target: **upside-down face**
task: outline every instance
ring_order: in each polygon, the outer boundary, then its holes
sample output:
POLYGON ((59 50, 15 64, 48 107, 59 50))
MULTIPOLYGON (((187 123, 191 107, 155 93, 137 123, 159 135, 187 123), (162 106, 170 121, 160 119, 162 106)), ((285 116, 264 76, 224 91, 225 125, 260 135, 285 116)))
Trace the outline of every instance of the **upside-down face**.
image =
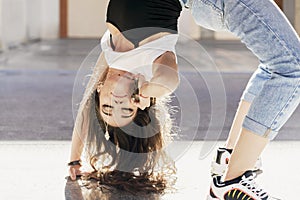
POLYGON ((131 103, 131 96, 135 89, 135 84, 133 74, 124 71, 113 69, 109 69, 106 79, 100 89, 99 101, 100 103, 99 108, 100 114, 104 121, 110 125, 116 127, 121 127, 126 125, 133 121, 137 111, 138 107, 137 107, 131 103))

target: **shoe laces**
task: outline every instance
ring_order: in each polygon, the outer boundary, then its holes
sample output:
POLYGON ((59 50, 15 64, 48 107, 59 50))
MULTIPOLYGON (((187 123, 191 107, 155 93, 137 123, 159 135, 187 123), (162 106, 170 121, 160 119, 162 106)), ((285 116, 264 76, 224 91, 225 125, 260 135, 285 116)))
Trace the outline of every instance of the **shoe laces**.
POLYGON ((246 187, 247 188, 259 197, 263 199, 268 199, 268 194, 264 190, 260 188, 258 184, 255 182, 256 174, 251 174, 253 175, 247 176, 249 177, 243 176, 241 182, 240 180, 240 184, 246 187))

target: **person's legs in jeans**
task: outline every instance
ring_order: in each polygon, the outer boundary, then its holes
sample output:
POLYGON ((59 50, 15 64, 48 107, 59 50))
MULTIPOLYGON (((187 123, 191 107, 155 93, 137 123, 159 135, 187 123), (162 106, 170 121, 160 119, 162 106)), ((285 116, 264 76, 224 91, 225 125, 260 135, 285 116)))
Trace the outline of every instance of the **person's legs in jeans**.
POLYGON ((270 73, 264 69, 266 68, 262 65, 261 64, 255 72, 254 72, 249 81, 244 91, 236 113, 229 133, 227 140, 225 144, 227 149, 234 149, 236 142, 239 137, 241 130, 243 122, 250 108, 251 104, 254 99, 259 93, 264 85, 265 81, 271 78, 271 73, 270 73))
POLYGON ((264 70, 271 75, 269 79, 260 80, 252 83, 262 85, 260 92, 254 98, 243 124, 243 129, 235 147, 231 158, 229 164, 225 179, 228 180, 237 177, 247 170, 253 167, 257 159, 267 144, 269 140, 274 138, 280 129, 285 123, 299 104, 300 98, 299 94, 300 70, 300 43, 299 38, 294 30, 290 25, 287 20, 271 0, 262 1, 250 0, 226 0, 224 3, 224 16, 225 22, 229 30, 237 35, 258 58, 264 67, 264 70))
MULTIPOLYGON (((258 68, 252 76, 244 92, 233 122, 230 130, 228 138, 226 142, 226 149, 233 149, 236 142, 239 136, 243 121, 250 107, 251 103, 255 97, 261 90, 265 81, 271 78, 271 73, 268 72, 263 64, 260 64, 258 68)), ((224 23, 224 5, 222 0, 191 0, 184 2, 191 10, 191 12, 197 24, 206 28, 217 31, 220 30, 228 30, 224 23)))
POLYGON ((243 97, 245 98, 240 105, 241 108, 237 114, 238 122, 231 135, 233 144, 239 135, 241 124, 244 120, 243 128, 229 163, 229 168, 226 179, 230 179, 239 176, 247 169, 251 169, 269 140, 274 138, 279 130, 288 119, 299 103, 299 94, 300 66, 299 61, 300 55, 300 44, 298 36, 285 17, 272 0, 263 0, 265 1, 251 0, 190 0, 189 5, 196 22, 200 25, 210 29, 221 30, 226 28, 240 38, 253 53, 257 56, 261 63, 257 72, 249 83, 243 97), (243 119, 247 112, 247 116, 243 119))

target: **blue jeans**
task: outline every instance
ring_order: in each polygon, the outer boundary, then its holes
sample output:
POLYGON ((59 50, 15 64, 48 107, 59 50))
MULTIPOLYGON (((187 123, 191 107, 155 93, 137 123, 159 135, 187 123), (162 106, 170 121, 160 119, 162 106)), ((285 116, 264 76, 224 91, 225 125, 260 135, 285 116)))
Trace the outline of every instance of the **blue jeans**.
POLYGON ((271 139, 275 137, 280 129, 290 117, 297 107, 300 101, 300 40, 297 34, 284 15, 272 0, 182 0, 182 3, 187 5, 190 9, 195 20, 199 25, 216 31, 221 30, 226 30, 231 32, 240 38, 243 43, 258 57, 260 64, 258 68, 252 76, 243 94, 242 99, 252 104, 243 124, 243 127, 261 136, 271 139))

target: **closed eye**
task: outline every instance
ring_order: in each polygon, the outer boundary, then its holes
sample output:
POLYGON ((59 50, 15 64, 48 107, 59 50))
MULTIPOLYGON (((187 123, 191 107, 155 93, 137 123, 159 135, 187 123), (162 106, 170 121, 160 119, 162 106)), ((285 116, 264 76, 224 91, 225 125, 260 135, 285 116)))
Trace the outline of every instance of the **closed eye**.
MULTIPOLYGON (((122 114, 125 114, 120 116, 123 118, 129 118, 133 116, 134 114, 134 110, 131 108, 121 108, 122 112, 122 114)), ((103 105, 102 106, 102 113, 108 116, 112 116, 112 112, 114 108, 114 107, 110 105, 105 104, 103 105)))
POLYGON ((102 107, 105 108, 113 108, 111 105, 103 104, 102 107))
POLYGON ((105 115, 112 116, 112 113, 113 107, 109 105, 105 104, 102 106, 102 111, 105 115))
POLYGON ((134 110, 130 108, 122 108, 122 111, 124 115, 122 115, 122 118, 129 118, 133 116, 134 114, 134 110))
POLYGON ((130 114, 134 112, 134 110, 130 108, 122 108, 122 112, 125 114, 130 114))

